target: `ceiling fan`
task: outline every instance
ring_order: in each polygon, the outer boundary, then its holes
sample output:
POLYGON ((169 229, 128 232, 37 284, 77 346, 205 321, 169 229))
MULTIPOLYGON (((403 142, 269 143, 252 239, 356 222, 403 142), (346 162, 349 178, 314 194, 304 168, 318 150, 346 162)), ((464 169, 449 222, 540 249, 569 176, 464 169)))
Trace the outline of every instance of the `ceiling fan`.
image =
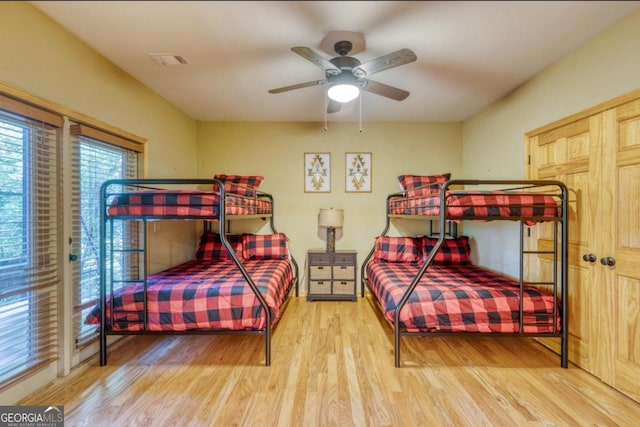
POLYGON ((307 87, 322 85, 330 85, 327 94, 329 101, 327 108, 327 113, 334 113, 340 110, 342 103, 350 101, 358 97, 360 90, 362 90, 399 101, 408 97, 410 92, 369 79, 368 77, 378 72, 416 61, 417 57, 411 49, 404 48, 362 63, 356 58, 348 55, 352 48, 352 42, 345 40, 334 43, 334 49, 338 56, 331 59, 326 59, 308 47, 293 47, 291 50, 318 66, 325 71, 325 78, 269 90, 268 92, 274 94, 307 87))

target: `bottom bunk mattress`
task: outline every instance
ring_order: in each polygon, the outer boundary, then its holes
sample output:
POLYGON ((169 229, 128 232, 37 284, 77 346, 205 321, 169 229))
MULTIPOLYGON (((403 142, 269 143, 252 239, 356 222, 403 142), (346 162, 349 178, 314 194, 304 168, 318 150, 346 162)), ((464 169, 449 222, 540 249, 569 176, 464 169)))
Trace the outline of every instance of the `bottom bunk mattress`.
MULTIPOLYGON (((452 264, 450 265, 430 265, 401 311, 399 316, 400 326, 408 332, 470 332, 493 333, 520 333, 520 294, 518 282, 472 264, 452 264)), ((394 323, 395 309, 420 268, 418 263, 397 263, 381 261, 372 261, 367 266, 367 275, 370 287, 381 307, 385 320, 394 323)), ((522 299, 523 309, 523 333, 533 334, 556 333, 560 331, 559 299, 554 299, 553 295, 545 293, 534 287, 525 286, 522 299)))
MULTIPOLYGON (((167 270, 149 276, 147 282, 147 304, 148 310, 147 331, 183 331, 201 329, 236 330, 266 330, 266 318, 260 303, 233 260, 217 260, 214 264, 210 261, 192 260, 167 270)), ((294 281, 292 265, 290 260, 248 260, 242 264, 260 291, 272 314, 272 323, 276 323, 280 317, 283 304, 294 281)), ((112 324, 112 331, 144 331, 144 292, 142 284, 136 284, 114 292, 112 317, 109 297, 107 301, 107 322, 112 324)), ((98 304, 87 316, 85 324, 100 324, 100 305, 98 304)))

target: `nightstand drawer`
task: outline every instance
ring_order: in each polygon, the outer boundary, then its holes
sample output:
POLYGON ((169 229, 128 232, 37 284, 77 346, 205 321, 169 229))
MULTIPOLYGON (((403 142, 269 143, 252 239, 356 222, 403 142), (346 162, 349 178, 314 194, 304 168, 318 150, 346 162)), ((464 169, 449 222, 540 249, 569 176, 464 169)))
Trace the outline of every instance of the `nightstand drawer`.
POLYGON ((355 263, 355 254, 340 254, 336 253, 334 257, 333 264, 336 265, 354 265, 355 263))
POLYGON ((340 295, 355 295, 355 281, 341 281, 335 280, 337 281, 333 281, 333 294, 340 295))
POLYGON ((329 280, 322 281, 314 280, 310 280, 309 287, 309 293, 314 294, 331 294, 331 281, 329 280))
POLYGON ((318 266, 313 265, 309 267, 310 274, 310 278, 318 280, 323 279, 331 279, 331 271, 332 267, 328 265, 318 266))
POLYGON ((333 261, 333 254, 329 253, 312 253, 314 254, 310 254, 309 259, 310 264, 315 265, 332 265, 333 261))
POLYGON ((352 265, 348 266, 333 266, 333 279, 338 280, 355 280, 355 267, 352 265))

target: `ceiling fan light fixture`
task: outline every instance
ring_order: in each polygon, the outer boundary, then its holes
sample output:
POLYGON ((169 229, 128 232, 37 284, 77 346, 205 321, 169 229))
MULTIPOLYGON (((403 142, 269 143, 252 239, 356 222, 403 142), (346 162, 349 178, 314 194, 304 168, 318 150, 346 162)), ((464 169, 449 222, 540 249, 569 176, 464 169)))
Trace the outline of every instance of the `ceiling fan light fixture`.
POLYGON ((341 83, 339 84, 335 84, 330 86, 327 92, 328 97, 333 100, 342 103, 346 103, 351 101, 357 98, 360 93, 360 89, 356 86, 352 84, 347 84, 341 83))

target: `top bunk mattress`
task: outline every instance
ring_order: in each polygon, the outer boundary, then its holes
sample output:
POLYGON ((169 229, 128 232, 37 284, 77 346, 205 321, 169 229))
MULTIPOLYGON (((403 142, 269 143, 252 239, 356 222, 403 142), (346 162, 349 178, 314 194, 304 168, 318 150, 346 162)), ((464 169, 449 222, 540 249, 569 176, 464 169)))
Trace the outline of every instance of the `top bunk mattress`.
MULTIPOLYGON (((446 217, 452 219, 478 219, 482 220, 501 219, 520 219, 524 218, 540 220, 558 218, 561 213, 559 197, 555 195, 528 193, 500 190, 475 190, 459 191, 446 191, 446 217)), ((440 193, 433 194, 408 197, 399 194, 388 198, 388 215, 440 216, 440 193)))
MULTIPOLYGON (((107 217, 163 217, 168 218, 181 217, 215 219, 219 217, 219 194, 213 191, 191 190, 179 189, 181 190, 146 190, 115 194, 110 195, 107 202, 107 217)), ((225 193, 225 199, 224 203, 225 215, 272 215, 272 201, 268 198, 254 197, 231 193, 225 193)))

